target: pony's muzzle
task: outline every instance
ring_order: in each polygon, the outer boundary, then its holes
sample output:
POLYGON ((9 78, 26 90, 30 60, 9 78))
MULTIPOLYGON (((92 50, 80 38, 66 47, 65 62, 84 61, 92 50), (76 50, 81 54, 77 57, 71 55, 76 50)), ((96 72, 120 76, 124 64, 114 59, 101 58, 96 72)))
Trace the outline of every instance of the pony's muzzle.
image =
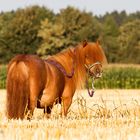
POLYGON ((91 74, 89 75, 95 79, 101 78, 102 76, 102 72, 97 72, 99 73, 95 72, 91 72, 88 74, 91 74))
POLYGON ((102 77, 102 73, 103 73, 102 69, 99 65, 99 67, 94 67, 90 69, 89 70, 89 75, 95 79, 101 78, 102 77))
POLYGON ((103 73, 104 72, 99 72, 101 73, 97 73, 95 76, 95 78, 101 78, 103 73))
POLYGON ((100 62, 96 62, 90 65, 86 65, 85 63, 85 67, 89 75, 95 79, 102 77, 102 64, 100 62))

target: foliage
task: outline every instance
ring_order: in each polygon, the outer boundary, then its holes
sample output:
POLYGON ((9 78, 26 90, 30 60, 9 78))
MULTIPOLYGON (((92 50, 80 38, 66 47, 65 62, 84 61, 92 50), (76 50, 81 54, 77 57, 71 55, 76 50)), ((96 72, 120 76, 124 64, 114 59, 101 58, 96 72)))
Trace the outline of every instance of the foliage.
POLYGON ((64 9, 61 9, 59 13, 55 14, 52 11, 45 7, 36 6, 32 6, 22 9, 17 9, 16 11, 4 12, 0 12, 0 64, 6 63, 14 56, 21 53, 28 54, 37 54, 43 57, 54 54, 70 46, 74 46, 78 43, 84 40, 93 41, 100 40, 103 48, 107 57, 109 63, 136 63, 140 64, 140 56, 139 58, 140 50, 140 37, 140 12, 138 11, 132 14, 128 14, 124 11, 120 12, 114 11, 101 16, 96 16, 89 12, 85 11, 81 11, 73 7, 68 7, 64 9))
POLYGON ((128 61, 132 63, 140 63, 140 56, 139 58, 140 50, 140 20, 138 19, 128 22, 127 23, 120 27, 120 36, 118 37, 119 43, 120 41, 121 52, 123 56, 124 57, 120 57, 121 60, 119 61, 124 62, 128 62, 128 61), (133 59, 134 58, 136 59, 133 59))
POLYGON ((108 68, 104 71, 103 76, 101 79, 95 81, 95 87, 100 89, 105 88, 105 89, 109 88, 110 89, 114 88, 117 89, 117 88, 122 89, 139 89, 140 87, 140 68, 134 67, 111 67, 113 68, 108 68))
POLYGON ((64 30, 61 24, 54 24, 48 21, 48 19, 45 19, 45 20, 41 22, 41 29, 39 31, 38 36, 42 38, 43 40, 43 42, 37 51, 37 54, 41 56, 44 56, 49 54, 51 55, 58 52, 63 49, 65 45, 67 40, 64 36, 64 30))
POLYGON ((46 19, 45 20, 41 22, 41 28, 39 31, 38 36, 43 38, 43 42, 39 48, 37 52, 38 54, 42 56, 56 53, 63 49, 67 48, 67 47, 76 45, 77 43, 82 41, 85 39, 91 40, 93 41, 97 39, 99 35, 100 26, 96 19, 93 17, 91 13, 87 13, 84 11, 82 12, 77 9, 70 7, 69 7, 65 9, 62 9, 58 15, 56 15, 55 20, 50 22, 48 21, 50 20, 46 19))
MULTIPOLYGON (((105 69, 103 73, 103 77, 99 79, 95 80, 95 88, 102 89, 106 88, 105 89, 109 88, 110 89, 114 88, 127 89, 139 89, 140 87, 140 67, 127 67, 129 66, 123 67, 115 66, 113 67, 109 67, 105 69)), ((5 88, 6 78, 6 65, 2 65, 1 67, 0 65, 0 89, 4 89, 5 88)))
POLYGON ((0 68, 0 89, 2 89, 6 88, 6 66, 5 65, 1 65, 0 68))
POLYGON ((10 24, 10 23, 13 18, 15 14, 15 12, 11 11, 13 12, 9 12, 1 13, 0 16, 0 63, 2 63, 6 61, 7 61, 7 57, 9 56, 8 52, 10 51, 8 51, 9 47, 9 42, 5 37, 5 33, 6 35, 8 31, 7 28, 8 24, 10 24))
POLYGON ((103 41, 104 47, 106 54, 107 57, 109 62, 113 62, 112 63, 117 61, 118 57, 117 59, 116 55, 119 50, 118 51, 119 45, 118 47, 117 37, 119 34, 118 26, 113 17, 110 15, 109 17, 108 15, 105 19, 103 26, 103 41))
MULTIPOLYGON (((45 8, 41 8, 37 6, 32 6, 34 7, 29 7, 25 9, 18 9, 15 13, 13 17, 11 18, 10 22, 8 22, 3 32, 3 30, 2 29, 0 36, 2 38, 7 42, 8 46, 5 46, 8 48, 4 48, 2 49, 6 51, 2 57, 5 57, 3 61, 7 61, 12 57, 17 54, 23 53, 25 54, 29 53, 31 54, 35 54, 36 52, 36 50, 39 45, 41 41, 42 40, 38 37, 37 36, 38 30, 40 27, 40 21, 47 17, 50 18, 50 17, 52 18, 53 13, 45 8)), ((4 21, 4 18, 3 19, 4 21)))

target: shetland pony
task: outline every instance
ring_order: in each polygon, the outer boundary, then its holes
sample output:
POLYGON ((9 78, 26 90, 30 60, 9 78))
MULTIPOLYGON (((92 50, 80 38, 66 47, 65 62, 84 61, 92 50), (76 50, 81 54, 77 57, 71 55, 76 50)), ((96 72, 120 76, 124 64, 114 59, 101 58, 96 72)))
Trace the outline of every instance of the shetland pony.
POLYGON ((85 42, 78 45, 74 48, 66 49, 66 50, 48 58, 47 60, 44 60, 35 55, 17 55, 9 62, 7 76, 7 81, 6 85, 7 91, 7 107, 6 114, 9 119, 22 119, 26 116, 27 110, 33 115, 34 108, 36 107, 40 108, 44 108, 44 113, 51 114, 51 109, 53 105, 56 101, 63 104, 62 115, 66 116, 69 108, 72 102, 72 99, 76 89, 83 88, 86 80, 86 74, 88 70, 91 76, 95 75, 99 75, 102 71, 102 63, 106 62, 106 58, 104 53, 99 43, 97 42, 95 43, 91 42, 89 43, 85 42), (101 63, 94 66, 95 67, 89 67, 93 64, 97 62, 97 61, 101 63), (71 76, 67 76, 71 74, 72 72, 71 76), (63 100, 63 102, 60 101, 63 100))

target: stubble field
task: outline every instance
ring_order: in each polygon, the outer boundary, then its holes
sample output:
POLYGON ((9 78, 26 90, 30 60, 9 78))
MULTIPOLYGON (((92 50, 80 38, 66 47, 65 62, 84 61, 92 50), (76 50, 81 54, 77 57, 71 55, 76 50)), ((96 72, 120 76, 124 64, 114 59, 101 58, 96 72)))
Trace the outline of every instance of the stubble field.
POLYGON ((33 118, 31 121, 26 120, 20 121, 22 120, 7 120, 5 114, 5 102, 6 90, 0 90, 0 140, 57 140, 61 139, 62 140, 118 140, 140 140, 140 90, 97 90, 92 98, 88 96, 88 94, 86 90, 81 91, 77 91, 75 95, 67 118, 63 118, 59 116, 60 109, 60 105, 55 105, 50 118, 48 120, 43 114, 43 110, 39 109, 35 110, 33 118))

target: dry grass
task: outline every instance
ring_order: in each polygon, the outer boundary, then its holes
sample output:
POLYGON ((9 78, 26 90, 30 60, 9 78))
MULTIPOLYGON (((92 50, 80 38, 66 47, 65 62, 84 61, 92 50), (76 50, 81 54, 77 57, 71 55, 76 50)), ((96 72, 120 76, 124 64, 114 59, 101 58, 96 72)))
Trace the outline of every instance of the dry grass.
POLYGON ((42 140, 60 140, 58 139, 65 140, 73 140, 71 139, 78 140, 76 139, 85 140, 139 140, 140 138, 140 90, 97 90, 93 98, 89 97, 86 91, 78 91, 75 95, 72 105, 67 118, 62 118, 59 116, 60 106, 56 105, 53 110, 53 112, 50 119, 46 119, 43 115, 43 111, 38 109, 35 110, 34 117, 31 121, 26 120, 20 121, 22 120, 7 120, 4 113, 5 111, 5 94, 6 94, 5 90, 0 90, 0 105, 1 103, 0 112, 0 140, 42 140))

